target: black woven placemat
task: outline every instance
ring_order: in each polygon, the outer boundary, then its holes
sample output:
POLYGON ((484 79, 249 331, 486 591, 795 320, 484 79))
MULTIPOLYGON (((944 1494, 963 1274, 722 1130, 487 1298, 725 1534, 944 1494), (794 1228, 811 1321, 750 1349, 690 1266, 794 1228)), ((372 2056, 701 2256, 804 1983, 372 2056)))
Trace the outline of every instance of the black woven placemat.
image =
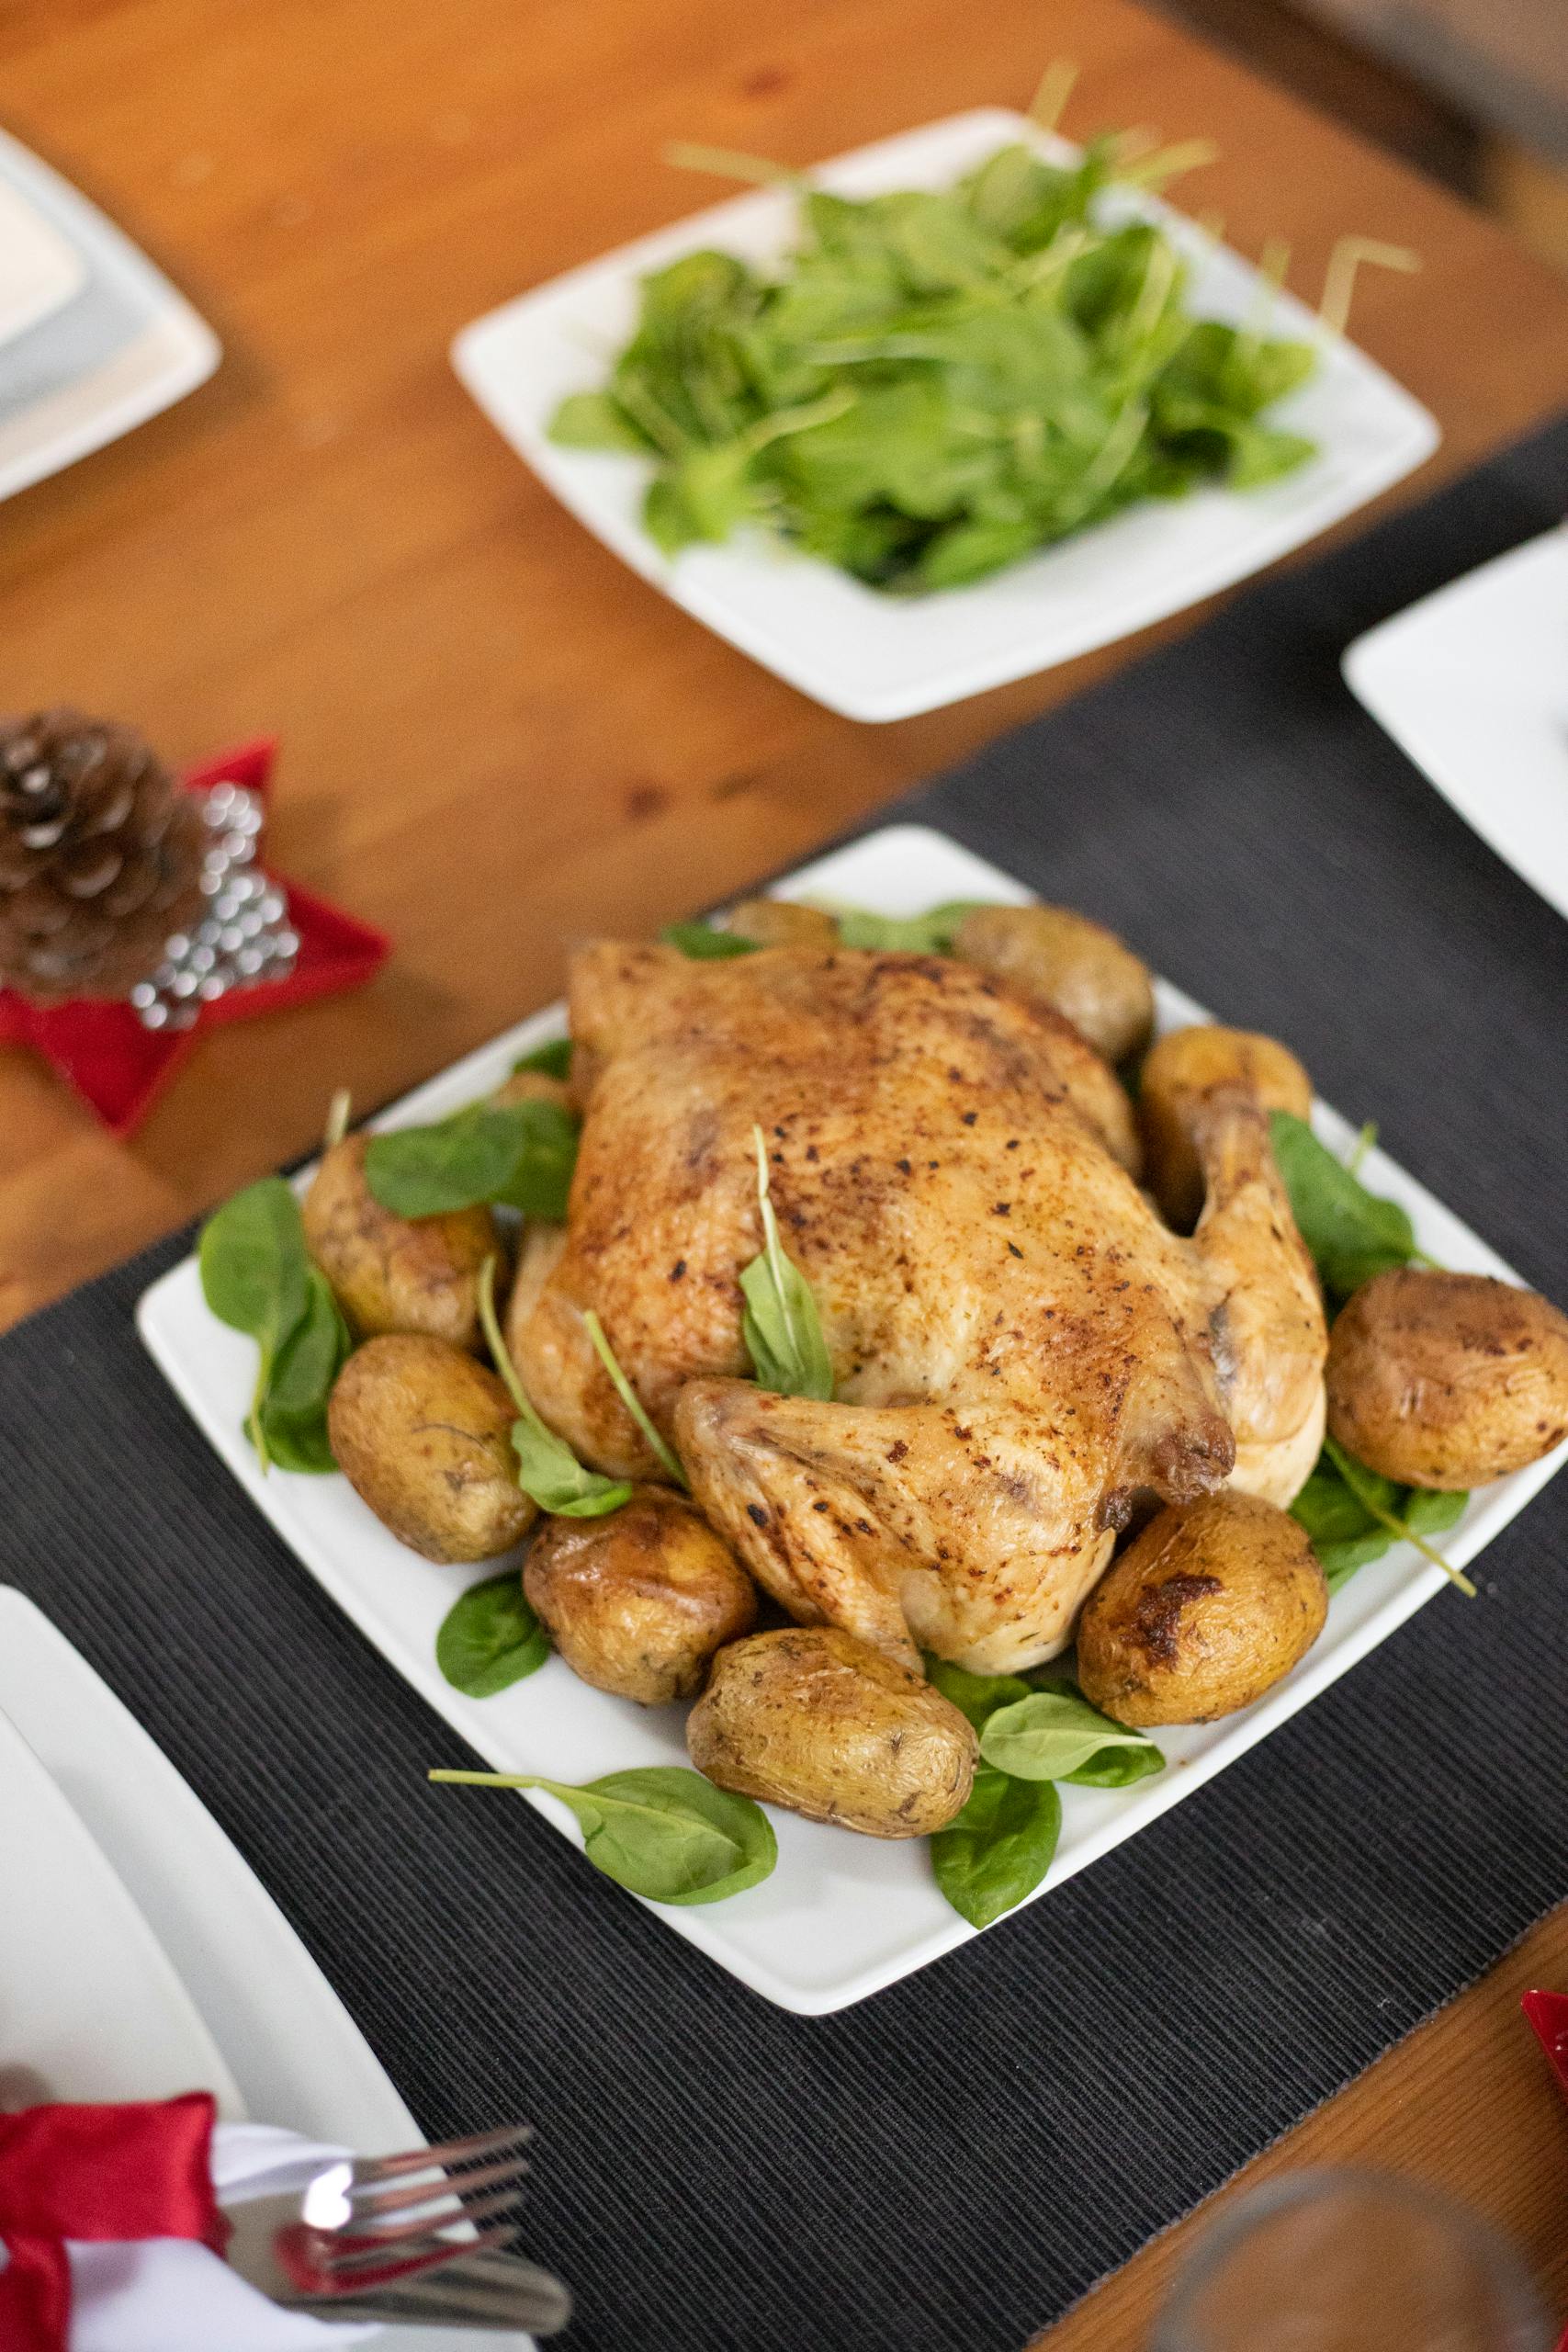
MULTIPOLYGON (((0 1560, 135 1709, 282 1903, 431 2132, 526 2113, 541 2130, 527 2242, 577 2286, 581 2352, 1015 2352, 1027 2335, 1462 1985, 1568 1890, 1568 1478, 1557 1483, 1483 1557, 1477 1606, 1443 1597, 1314 1704, 1177 1812, 987 1938, 856 2009, 821 2021, 793 2018, 747 1993, 601 1880, 523 1805, 457 1803, 422 1780, 453 1738, 335 1611, 210 1456, 138 1346, 131 1307, 176 1241, 83 1291, 0 1343, 0 1560)), ((1568 1301, 1568 928, 1479 843, 1363 716, 1338 681, 1339 652, 1368 624, 1558 518, 1568 484, 1568 423, 1320 563, 1262 585, 1199 633, 987 752, 906 805, 1052 895, 1103 916, 1218 1014, 1283 1035, 1345 1112, 1378 1119, 1389 1148, 1548 1293, 1568 1301)))

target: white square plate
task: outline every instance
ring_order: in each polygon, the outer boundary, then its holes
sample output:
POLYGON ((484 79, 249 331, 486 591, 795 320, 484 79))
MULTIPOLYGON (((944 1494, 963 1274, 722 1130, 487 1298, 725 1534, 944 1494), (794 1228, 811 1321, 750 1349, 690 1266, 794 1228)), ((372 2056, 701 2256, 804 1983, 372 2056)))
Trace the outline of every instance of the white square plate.
POLYGON ((1549 902, 1568 917, 1568 527, 1558 527, 1475 570, 1363 635, 1343 656, 1345 679, 1364 706, 1480 836, 1549 902))
POLYGON ((0 1713, 0 1883, 5 1889, 5 1933, 0 1938, 0 2061, 26 2077, 21 2097, 3 2103, 29 2106, 38 2098, 78 2102, 166 2099, 196 2086, 210 2090, 226 2120, 244 2116, 238 2088, 191 1998, 129 1894, 39 1758, 11 1722, 0 1713))
MULTIPOLYGON (((175 1968, 221 2055, 216 2069, 189 2065, 175 2087, 228 2087, 227 2110, 291 2130, 310 2140, 381 2153, 415 2147, 422 2136, 409 2111, 324 1975, 235 1849, 161 1750, 48 1619, 20 1592, 0 1585, 0 1736, 21 1734, 70 1810, 112 1862, 117 1878, 175 1968), (240 2086, 234 2095, 223 2061, 240 2086)), ((141 2098, 163 2095, 140 2035, 141 2018, 112 1984, 104 1996, 101 2040, 118 2066, 115 2089, 89 2064, 66 2097, 141 2098)), ((511 2332, 484 2335, 423 2328, 396 2331, 397 2352, 531 2352, 533 2338, 511 2332)), ((103 1954, 112 1973, 122 1949, 110 1938, 103 1954)), ((7 2038, 0 2057, 22 2056, 7 2038)))
MULTIPOLYGON (((884 596, 831 566, 754 537, 721 548, 693 547, 671 564, 647 536, 638 518, 649 469, 639 458, 557 447, 547 431, 562 397, 600 384, 636 322, 640 277, 692 251, 716 246, 769 265, 787 252, 795 227, 793 199, 771 189, 741 197, 689 218, 520 297, 462 330, 452 347, 456 372, 502 434, 571 512, 626 561, 711 629, 829 707, 863 721, 894 721, 1054 665, 1134 631, 1259 570, 1367 502, 1427 458, 1439 439, 1434 419, 1375 365, 1287 295, 1278 298, 1270 331, 1315 343, 1320 363, 1312 379, 1269 415, 1317 442, 1319 454, 1286 479, 1255 492, 1201 491, 1178 503, 1149 502, 973 586, 915 599, 884 596)), ((1007 110, 982 108, 886 141, 825 164, 811 176, 828 190, 860 198, 900 187, 944 187, 1004 143, 1027 139, 1049 160, 1072 161, 1079 152, 1007 110)), ((1106 216, 1157 218, 1191 263, 1195 311, 1235 322, 1254 313, 1263 296, 1256 269, 1159 201, 1122 189, 1103 199, 1106 216)))
POLYGON ((86 277, 86 265, 66 239, 16 189, 0 183, 0 345, 4 345, 53 312, 80 289, 86 277))
MULTIPOLYGON (((298 1556, 379 1650, 491 1767, 579 1782, 618 1768, 686 1762, 681 1710, 644 1710, 588 1687, 557 1658, 514 1689, 485 1701, 468 1700, 446 1684, 434 1665, 435 1631, 457 1592, 476 1576, 434 1566, 395 1541, 342 1478, 260 1474, 241 1428, 254 1378, 254 1348, 207 1312, 194 1256, 163 1276, 141 1298, 138 1320, 146 1345, 215 1449, 298 1556)), ((775 1812, 780 1862, 764 1884, 711 1907, 652 1907, 669 1926, 764 1996, 801 2014, 829 2013, 866 1996, 968 1940, 975 1932, 937 1893, 923 1845, 877 1841, 775 1812)), ((1064 1787, 1064 1831, 1044 1893, 1148 1824, 1281 1723, 1447 1585, 1441 1571, 1404 1544, 1359 1572, 1334 1599, 1325 1632, 1308 1657, 1255 1708, 1216 1724, 1161 1734, 1171 1769, 1122 1792, 1064 1787)), ((935 831, 899 825, 883 830, 805 868, 778 889, 820 893, 895 915, 961 898, 1021 902, 1031 895, 1010 877, 935 831)), ((559 1005, 528 1020, 412 1093, 375 1124, 394 1126, 435 1119, 495 1088, 521 1053, 564 1030, 559 1005)), ((1367 1157, 1367 1182, 1410 1210, 1421 1247, 1450 1267, 1513 1277, 1489 1249, 1382 1154, 1367 1157)), ((1568 1447, 1478 1496, 1444 1544, 1455 1564, 1468 1563, 1562 1463, 1568 1447)), ((1162 982, 1158 1012, 1163 1029, 1208 1017, 1191 1000, 1162 982)), ((1317 1129, 1333 1148, 1348 1149, 1354 1132, 1336 1113, 1319 1105, 1317 1129)), ((531 1794, 527 1800, 575 1838, 557 1801, 531 1794)), ((433 1736, 432 1765, 450 1754, 433 1736)))
POLYGON ((70 185, 15 141, 0 132, 0 198, 19 198, 54 238, 64 243, 81 265, 82 280, 66 297, 0 345, 0 499, 10 496, 119 437, 195 390, 218 366, 221 346, 207 323, 132 243, 70 185))

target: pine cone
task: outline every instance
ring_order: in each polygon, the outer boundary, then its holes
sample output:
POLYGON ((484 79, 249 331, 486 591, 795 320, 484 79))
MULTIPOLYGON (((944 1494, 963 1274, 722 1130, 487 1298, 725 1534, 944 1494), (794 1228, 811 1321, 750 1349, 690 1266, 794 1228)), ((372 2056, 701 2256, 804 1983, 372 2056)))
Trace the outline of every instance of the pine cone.
POLYGON ((128 727, 59 708, 0 725, 0 982, 43 1005, 79 997, 122 998, 157 966, 165 940, 197 912, 204 830, 197 803, 180 788, 139 734, 128 727))

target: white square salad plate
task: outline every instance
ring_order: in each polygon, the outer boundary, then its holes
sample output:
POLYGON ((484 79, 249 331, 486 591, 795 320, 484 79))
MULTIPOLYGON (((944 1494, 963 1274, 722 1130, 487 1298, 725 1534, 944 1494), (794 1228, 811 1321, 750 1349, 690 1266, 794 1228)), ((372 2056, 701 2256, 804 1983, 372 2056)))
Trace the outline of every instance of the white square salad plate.
POLYGON ((1568 527, 1557 527, 1483 566, 1363 635, 1347 650, 1341 666, 1349 687, 1411 760, 1491 848, 1559 911, 1568 917, 1568 527))
POLYGON ((0 263, 0 500, 12 495, 116 439, 188 394, 213 372, 221 355, 219 341, 206 322, 135 245, 68 183, 14 140, 0 132, 0 237, 19 207, 38 224, 56 258, 55 294, 33 317, 4 334, 6 267, 0 263), (71 258, 75 280, 62 292, 57 273, 62 248, 71 258))
POLYGON ((86 278, 86 266, 81 255, 17 189, 0 184, 0 346, 55 311, 79 289, 86 278))
MULTIPOLYGON (((414 2120, 327 1980, 243 1860, 166 1758, 113 1693, 26 1595, 0 1585, 0 1849, 6 1853, 5 1933, 0 1935, 0 2085, 12 2064, 28 2064, 28 2041, 13 2030, 11 1853, 6 1847, 14 1787, 7 1772, 16 1748, 30 1751, 29 1797, 38 1803, 39 1780, 50 1792, 60 1855, 85 1843, 96 1849, 96 1871, 110 1874, 120 1911, 94 1923, 98 1952, 62 1962, 72 1983, 91 1963, 104 1973, 98 2024, 35 2065, 51 2097, 94 2100, 153 2098, 197 2086, 215 2089, 224 2115, 276 2124, 313 2141, 378 2153, 415 2147, 423 2138, 414 2120), (141 1966, 148 1947, 155 1952, 161 2009, 150 2008, 141 1966), (171 1982, 182 2035, 178 2058, 170 2045, 171 1982), (153 2017, 162 2017, 161 2041, 147 2038, 153 2017)), ((481 2342, 505 2352, 532 2352, 530 2336, 423 2327, 394 2332, 399 2352, 470 2352, 481 2342)))
MULTIPOLYGON (((1156 198, 1120 189, 1102 198, 1105 217, 1156 219, 1191 264, 1193 311, 1235 322, 1268 311, 1270 333, 1313 342, 1319 356, 1314 377, 1269 416, 1316 443, 1318 454, 1280 482, 1241 494, 1214 488, 1133 509, 975 585, 911 599, 882 595, 830 565, 753 536, 723 547, 694 547, 669 561, 644 531, 639 516, 649 468, 639 458, 558 447, 547 436, 551 418, 565 395, 599 387, 636 323, 640 278, 694 250, 718 247, 763 265, 779 262, 794 240, 795 207, 791 196, 767 188, 708 209, 523 295, 464 328, 452 347, 456 372, 505 439, 581 522, 634 569, 708 628, 826 707, 863 722, 902 719, 1059 663, 1163 618, 1260 570, 1379 494, 1427 458, 1439 439, 1434 418, 1372 362, 1284 293, 1272 302, 1255 267, 1156 198)), ((1074 162, 1080 151, 1009 110, 978 109, 889 139, 824 164, 810 175, 822 187, 851 198, 951 184, 1002 144, 1025 139, 1050 161, 1074 162)))
MULTIPOLYGON (((208 1313, 194 1256, 151 1285, 138 1309, 143 1340, 213 1447, 305 1566, 453 1730, 494 1768, 580 1782, 619 1768, 686 1762, 682 1710, 644 1710, 588 1687, 556 1657, 524 1682, 492 1698, 471 1701, 446 1683, 434 1663, 435 1633, 457 1592, 498 1564, 470 1572, 436 1567, 397 1542, 341 1477, 261 1474, 241 1428, 254 1377, 254 1349, 208 1313)), ((668 1926, 765 1997, 801 2014, 825 2014, 863 1998, 969 1940, 976 1931, 949 1908, 936 1888, 924 1845, 869 1839, 775 1811, 779 1865, 763 1884, 710 1907, 653 1907, 668 1926)), ((1359 1572, 1334 1598, 1325 1634, 1295 1670, 1252 1709, 1214 1724, 1161 1733, 1170 1769, 1120 1792, 1064 1786, 1061 1845, 1041 1895, 1151 1824, 1309 1702, 1448 1584, 1441 1571, 1404 1544, 1359 1572)), ((1021 903, 1031 894, 1010 876, 933 830, 895 825, 826 856, 777 886, 779 892, 819 894, 897 916, 962 898, 1021 903)), ((526 1021, 410 1095, 374 1124, 391 1126, 432 1121, 491 1091, 523 1052, 564 1031, 559 1005, 526 1021)), ((1410 1211, 1420 1245, 1447 1266, 1512 1278, 1500 1259, 1382 1152, 1364 1159, 1367 1182, 1410 1211)), ((1456 1566, 1469 1562, 1561 1465, 1564 1449, 1478 1495, 1443 1544, 1456 1566)), ((1209 1017, 1179 989, 1159 984, 1162 1029, 1209 1017)), ((1355 1131, 1322 1104, 1314 1122, 1331 1148, 1348 1149, 1355 1131)), ((578 1835, 557 1801, 533 1792, 526 1799, 574 1840, 578 1835)), ((432 1733, 431 1765, 455 1760, 451 1746, 432 1733)), ((501 1798, 454 1793, 453 1802, 501 1803, 501 1798)))

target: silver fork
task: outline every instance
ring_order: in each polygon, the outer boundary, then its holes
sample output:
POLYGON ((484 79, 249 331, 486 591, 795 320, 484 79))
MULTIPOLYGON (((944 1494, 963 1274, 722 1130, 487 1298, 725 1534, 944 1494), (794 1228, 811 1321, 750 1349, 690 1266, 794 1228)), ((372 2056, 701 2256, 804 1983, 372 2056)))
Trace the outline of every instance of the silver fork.
POLYGON ((250 2200, 231 2208, 230 2263, 276 2303, 337 2316, 555 2333, 570 2318, 570 2299, 559 2282, 535 2266, 501 2251, 516 2233, 517 2223, 503 2218, 521 2199, 528 2127, 515 2126, 379 2158, 344 2160, 326 2167, 300 2192, 250 2200))

